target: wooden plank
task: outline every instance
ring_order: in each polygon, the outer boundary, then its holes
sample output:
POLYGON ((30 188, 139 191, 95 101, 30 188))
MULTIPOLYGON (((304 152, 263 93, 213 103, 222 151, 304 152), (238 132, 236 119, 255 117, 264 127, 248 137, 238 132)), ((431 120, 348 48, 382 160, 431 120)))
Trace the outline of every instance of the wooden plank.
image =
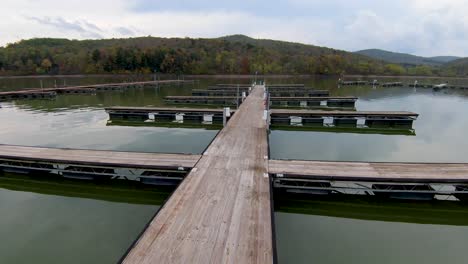
POLYGON ((415 113, 411 112, 403 111, 330 111, 308 110, 304 110, 272 109, 271 112, 272 115, 306 115, 329 116, 390 116, 397 117, 395 116, 406 117, 418 117, 419 115, 415 113))
POLYGON ((317 161, 289 160, 269 160, 269 174, 282 174, 286 177, 292 177, 331 180, 380 181, 419 182, 439 182, 443 183, 450 182, 468 182, 468 164, 464 163, 396 163, 374 162, 339 162, 317 161))
POLYGON ((200 155, 182 154, 141 153, 135 152, 106 151, 74 149, 65 149, 21 146, 5 145, 0 145, 0 159, 5 159, 23 161, 33 161, 67 163, 101 166, 110 166, 121 167, 128 166, 138 168, 176 168, 181 167, 188 168, 192 168, 200 158, 200 155))
POLYGON ((273 254, 269 178, 264 176, 267 171, 267 157, 268 153, 266 125, 262 118, 264 109, 263 89, 257 86, 236 112, 227 125, 218 135, 197 164, 153 220, 142 236, 126 257, 123 263, 273 263, 273 254))
POLYGON ((96 84, 90 85, 68 86, 67 87, 45 88, 34 88, 15 91, 0 92, 0 95, 20 94, 31 93, 56 92, 55 91, 75 89, 82 89, 97 88, 109 86, 120 87, 139 85, 163 84, 180 83, 191 83, 195 82, 191 80, 184 81, 186 80, 162 80, 158 81, 148 81, 134 82, 112 83, 96 84))
MULTIPOLYGON (((107 112, 116 111, 125 111, 129 112, 133 111, 138 112, 146 112, 150 113, 155 112, 174 112, 187 113, 191 112, 202 113, 223 113, 223 109, 198 108, 176 108, 148 107, 123 107, 117 106, 115 107, 109 107, 105 108, 106 113, 107 112)), ((235 110, 231 110, 232 113, 235 110)))

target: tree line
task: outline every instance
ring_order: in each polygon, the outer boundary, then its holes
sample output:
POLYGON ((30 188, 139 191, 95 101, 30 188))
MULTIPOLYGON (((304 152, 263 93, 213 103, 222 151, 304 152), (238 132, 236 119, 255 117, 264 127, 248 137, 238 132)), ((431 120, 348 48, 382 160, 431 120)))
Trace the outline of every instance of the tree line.
POLYGON ((224 38, 208 39, 174 38, 160 38, 148 37, 124 39, 93 40, 39 39, 24 40, 0 48, 0 75, 68 74, 149 73, 188 74, 253 74, 257 72, 263 74, 321 74, 325 75, 356 74, 419 75, 432 75, 441 73, 441 69, 425 66, 404 67, 397 64, 390 64, 357 54, 326 48, 287 42, 268 40, 257 40, 242 36, 232 36, 224 38))

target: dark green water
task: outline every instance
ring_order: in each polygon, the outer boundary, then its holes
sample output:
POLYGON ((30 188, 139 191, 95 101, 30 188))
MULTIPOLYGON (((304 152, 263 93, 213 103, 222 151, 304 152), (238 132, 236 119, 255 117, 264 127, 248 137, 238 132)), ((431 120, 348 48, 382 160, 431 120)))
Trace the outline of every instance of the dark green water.
MULTIPOLYGON (((0 237, 9 242, 0 248, 0 263, 115 263, 122 255, 166 198, 170 195, 171 190, 150 190, 142 186, 101 186, 61 181, 50 183, 21 178, 17 181, 3 175, 0 179, 0 237)), ((450 204, 424 205, 394 205, 386 201, 379 201, 375 204, 359 201, 333 202, 310 199, 306 202, 276 196, 276 232, 279 263, 439 263, 445 261, 452 263, 466 263, 464 256, 468 232, 468 208, 463 205, 453 208, 450 204)), ((272 131, 270 135, 271 158, 329 160, 467 162, 468 144, 464 136, 468 126, 464 113, 468 111, 468 97, 462 92, 434 92, 430 89, 351 87, 337 88, 336 79, 268 79, 269 83, 300 82, 319 89, 329 89, 332 95, 358 95, 357 110, 404 110, 419 113, 420 117, 415 123, 416 136, 317 132, 305 131, 272 131)), ((167 95, 189 95, 192 88, 202 88, 215 83, 249 83, 248 79, 202 80, 197 84, 128 90, 121 92, 105 92, 94 95, 73 95, 59 96, 54 100, 24 100, 0 104, 0 143, 6 144, 152 152, 201 153, 218 132, 205 128, 169 128, 145 126, 111 126, 107 124, 108 117, 103 108, 107 106, 164 106, 163 97, 167 95)), ((0 90, 38 87, 38 79, 0 79, 0 90)), ((121 77, 66 78, 67 85, 120 81, 137 78, 121 77)), ((43 86, 48 87, 55 85, 54 79, 43 79, 43 86)), ((58 79, 56 83, 63 84, 63 79, 58 79)), ((138 79, 151 79, 149 75, 138 79)))

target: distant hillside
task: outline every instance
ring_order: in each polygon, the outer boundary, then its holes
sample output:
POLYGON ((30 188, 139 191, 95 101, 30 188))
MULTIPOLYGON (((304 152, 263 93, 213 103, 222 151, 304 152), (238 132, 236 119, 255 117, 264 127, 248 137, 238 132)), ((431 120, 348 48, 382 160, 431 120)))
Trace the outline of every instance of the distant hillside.
POLYGON ((256 39, 242 35, 232 35, 218 38, 175 38, 143 37, 122 39, 80 40, 41 38, 20 41, 0 48, 0 75, 68 74, 132 73, 204 74, 252 74, 256 72, 260 74, 321 74, 325 75, 356 74, 367 75, 371 74, 382 75, 431 75, 438 74, 438 69, 425 66, 402 66, 395 63, 389 63, 382 60, 359 54, 329 48, 290 42, 265 39, 256 39))
POLYGON ((468 58, 464 58, 453 61, 449 62, 450 63, 445 64, 442 70, 445 75, 450 75, 467 76, 468 74, 468 58))
POLYGON ((434 57, 429 57, 430 60, 435 61, 442 63, 448 63, 456 60, 461 59, 461 57, 451 56, 438 56, 434 57))
POLYGON ((422 65, 439 66, 443 64, 460 58, 458 57, 450 56, 426 57, 417 56, 409 54, 392 52, 383 50, 375 49, 369 49, 365 50, 357 51, 356 53, 367 56, 377 59, 386 61, 388 62, 401 64, 406 65, 422 65))
POLYGON ((387 68, 385 63, 361 55, 339 50, 296 43, 263 39, 255 39, 242 35, 233 35, 211 39, 177 38, 142 37, 123 39, 77 40, 42 38, 25 40, 0 48, 0 74, 76 74, 99 73, 149 73, 153 72, 179 74, 251 74, 257 72, 264 74, 341 74, 345 73, 368 74, 400 74, 402 69, 393 67, 387 68))

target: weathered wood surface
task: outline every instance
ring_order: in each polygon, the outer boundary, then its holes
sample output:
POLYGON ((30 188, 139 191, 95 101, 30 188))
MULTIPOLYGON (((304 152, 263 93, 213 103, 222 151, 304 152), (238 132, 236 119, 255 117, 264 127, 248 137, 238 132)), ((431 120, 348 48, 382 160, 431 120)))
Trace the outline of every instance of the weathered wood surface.
POLYGON ((267 171, 267 136, 265 122, 262 118, 264 108, 262 88, 256 87, 234 115, 224 129, 220 132, 196 166, 185 179, 150 224, 135 246, 124 259, 124 263, 273 263, 273 254, 269 180, 265 175, 267 171))
POLYGON ((462 163, 458 164, 452 163, 390 163, 368 162, 336 162, 314 161, 290 160, 269 160, 269 174, 282 174, 286 177, 294 177, 314 179, 337 180, 381 181, 418 182, 468 182, 468 164, 462 163))
POLYGON ((134 86, 143 85, 160 84, 183 83, 190 83, 195 82, 190 80, 184 81, 186 80, 162 80, 158 81, 149 81, 133 82, 111 83, 97 84, 89 85, 69 86, 65 87, 45 88, 34 88, 26 89, 15 91, 8 91, 0 92, 0 95, 23 94, 27 93, 48 92, 55 92, 65 90, 88 89, 93 88, 110 87, 108 86, 117 87, 134 86))
MULTIPOLYGON (((140 112, 146 112, 150 113, 155 112, 173 112, 188 113, 192 112, 201 113, 223 113, 224 109, 196 108, 177 108, 149 107, 121 107, 117 106, 115 107, 109 107, 105 108, 105 111, 109 112, 116 111, 122 111, 133 112, 131 111, 140 112)), ((235 110, 231 110, 232 113, 235 110)))
POLYGON ((310 101, 315 100, 319 101, 332 100, 339 100, 346 101, 344 100, 355 101, 359 99, 357 97, 349 96, 335 96, 333 97, 270 97, 270 100, 279 101, 310 101))
POLYGON ((272 109, 271 112, 272 115, 306 115, 329 116, 357 116, 355 117, 362 116, 381 116, 402 117, 418 117, 418 114, 412 112, 402 111, 330 111, 308 110, 300 110, 276 109, 272 109))
POLYGON ((8 145, 0 145, 0 159, 6 159, 22 161, 29 161, 52 162, 65 163, 108 166, 122 167, 126 166, 148 168, 176 168, 181 167, 188 168, 192 168, 200 158, 200 155, 182 154, 139 153, 134 152, 107 151, 72 149, 64 149, 37 147, 32 147, 8 145))

